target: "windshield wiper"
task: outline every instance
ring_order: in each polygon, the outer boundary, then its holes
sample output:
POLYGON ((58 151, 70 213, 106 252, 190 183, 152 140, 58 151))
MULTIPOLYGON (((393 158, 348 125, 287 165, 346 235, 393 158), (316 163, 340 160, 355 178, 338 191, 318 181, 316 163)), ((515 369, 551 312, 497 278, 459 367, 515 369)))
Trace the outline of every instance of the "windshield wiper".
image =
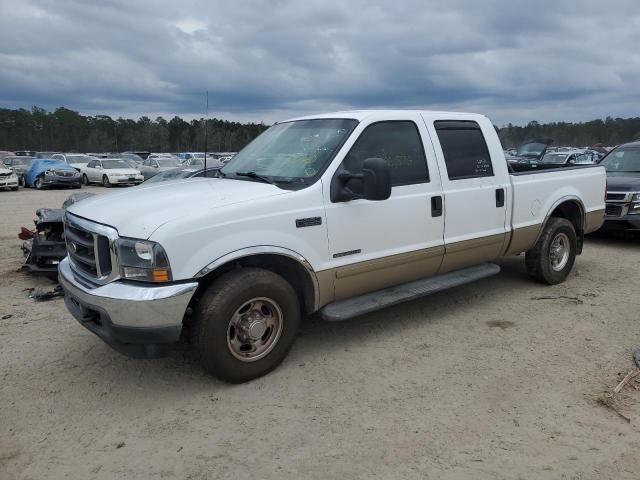
POLYGON ((284 179, 274 180, 266 176, 261 175, 253 171, 247 172, 234 172, 234 175, 241 177, 246 177, 262 181, 262 182, 277 186, 278 183, 293 183, 293 181, 289 179, 284 179))

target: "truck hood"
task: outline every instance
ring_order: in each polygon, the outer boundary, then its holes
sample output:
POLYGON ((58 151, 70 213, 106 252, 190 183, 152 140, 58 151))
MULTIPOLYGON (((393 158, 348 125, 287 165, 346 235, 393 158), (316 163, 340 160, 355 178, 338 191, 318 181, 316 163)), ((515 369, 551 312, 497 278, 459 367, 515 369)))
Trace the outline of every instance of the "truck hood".
POLYGON ((607 172, 607 189, 610 191, 629 192, 631 191, 640 192, 640 173, 636 172, 607 172))
POLYGON ((238 203, 255 202, 268 197, 291 193, 291 191, 281 189, 273 185, 244 180, 195 178, 190 179, 144 185, 86 199, 69 207, 68 211, 73 214, 117 229, 120 236, 145 239, 149 238, 156 229, 176 218, 183 218, 191 212, 215 209, 238 203))

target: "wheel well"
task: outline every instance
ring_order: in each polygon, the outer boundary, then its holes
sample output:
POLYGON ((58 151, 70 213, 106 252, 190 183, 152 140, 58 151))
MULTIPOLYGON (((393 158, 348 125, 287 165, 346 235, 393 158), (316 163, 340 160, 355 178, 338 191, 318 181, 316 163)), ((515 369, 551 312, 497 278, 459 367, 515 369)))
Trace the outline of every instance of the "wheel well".
POLYGON ((193 298, 198 298, 200 293, 204 291, 215 279, 225 273, 238 268, 249 267, 260 268, 271 271, 281 276, 293 287, 297 294, 304 312, 308 314, 315 310, 315 286, 310 274, 304 266, 297 261, 289 257, 278 254, 256 254, 232 260, 216 269, 200 279, 198 288, 193 298))
POLYGON ((578 247, 578 254, 582 253, 582 249, 584 237, 584 213, 582 205, 578 202, 574 200, 568 200, 557 206, 548 217, 564 218, 570 221, 573 225, 576 232, 578 247))

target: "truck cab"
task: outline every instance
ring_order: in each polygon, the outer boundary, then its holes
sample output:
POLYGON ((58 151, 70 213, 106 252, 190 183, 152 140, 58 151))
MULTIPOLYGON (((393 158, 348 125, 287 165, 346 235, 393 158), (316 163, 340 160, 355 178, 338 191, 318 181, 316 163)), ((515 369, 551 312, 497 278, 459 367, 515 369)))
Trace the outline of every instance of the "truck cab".
POLYGON ((165 182, 136 191, 119 192, 86 200, 69 207, 65 219, 68 256, 58 268, 67 306, 76 319, 112 346, 127 355, 149 357, 166 354, 182 333, 187 332, 207 371, 227 381, 242 382, 269 372, 285 358, 303 317, 317 311, 328 321, 342 320, 498 273, 497 259, 526 252, 526 268, 534 279, 549 284, 561 283, 570 272, 585 234, 600 227, 604 217, 605 172, 601 167, 591 166, 510 173, 493 124, 483 115, 447 112, 382 110, 343 112, 297 118, 275 124, 221 168, 218 177, 165 182))

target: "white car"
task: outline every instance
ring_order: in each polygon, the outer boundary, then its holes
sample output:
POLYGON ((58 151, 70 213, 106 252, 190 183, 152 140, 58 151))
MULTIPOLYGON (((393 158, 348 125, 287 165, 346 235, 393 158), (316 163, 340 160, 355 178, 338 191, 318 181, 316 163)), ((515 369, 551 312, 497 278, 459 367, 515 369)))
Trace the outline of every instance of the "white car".
POLYGON ((80 171, 82 167, 87 165, 94 158, 88 155, 82 154, 53 154, 52 158, 64 161, 64 162, 73 167, 77 170, 80 171))
MULTIPOLYGON (((59 265, 59 278, 65 292, 65 305, 79 322, 123 354, 147 357, 166 355, 187 326, 204 368, 224 380, 241 383, 270 372, 283 360, 295 340, 303 317, 318 311, 327 321, 340 321, 499 273, 498 259, 523 253, 526 270, 538 282, 554 285, 564 282, 582 250, 584 235, 598 229, 604 221, 606 174, 604 167, 588 165, 510 173, 494 124, 483 115, 447 112, 385 110, 341 112, 299 118, 276 123, 235 156, 214 178, 197 178, 154 184, 113 195, 92 197, 69 206, 64 217, 68 255, 59 265)), ((482 301, 500 303, 500 296, 487 283, 482 301)))
POLYGON ((82 181, 85 186, 94 183, 99 183, 106 187, 110 187, 114 185, 136 185, 141 183, 145 180, 139 170, 132 168, 130 164, 127 160, 116 158, 108 158, 104 159, 94 159, 90 161, 85 165, 80 167, 80 171, 82 175, 82 181))
POLYGON ((13 190, 18 190, 19 186, 19 180, 18 176, 14 172, 14 171, 7 167, 0 161, 0 189, 9 188, 13 190))

